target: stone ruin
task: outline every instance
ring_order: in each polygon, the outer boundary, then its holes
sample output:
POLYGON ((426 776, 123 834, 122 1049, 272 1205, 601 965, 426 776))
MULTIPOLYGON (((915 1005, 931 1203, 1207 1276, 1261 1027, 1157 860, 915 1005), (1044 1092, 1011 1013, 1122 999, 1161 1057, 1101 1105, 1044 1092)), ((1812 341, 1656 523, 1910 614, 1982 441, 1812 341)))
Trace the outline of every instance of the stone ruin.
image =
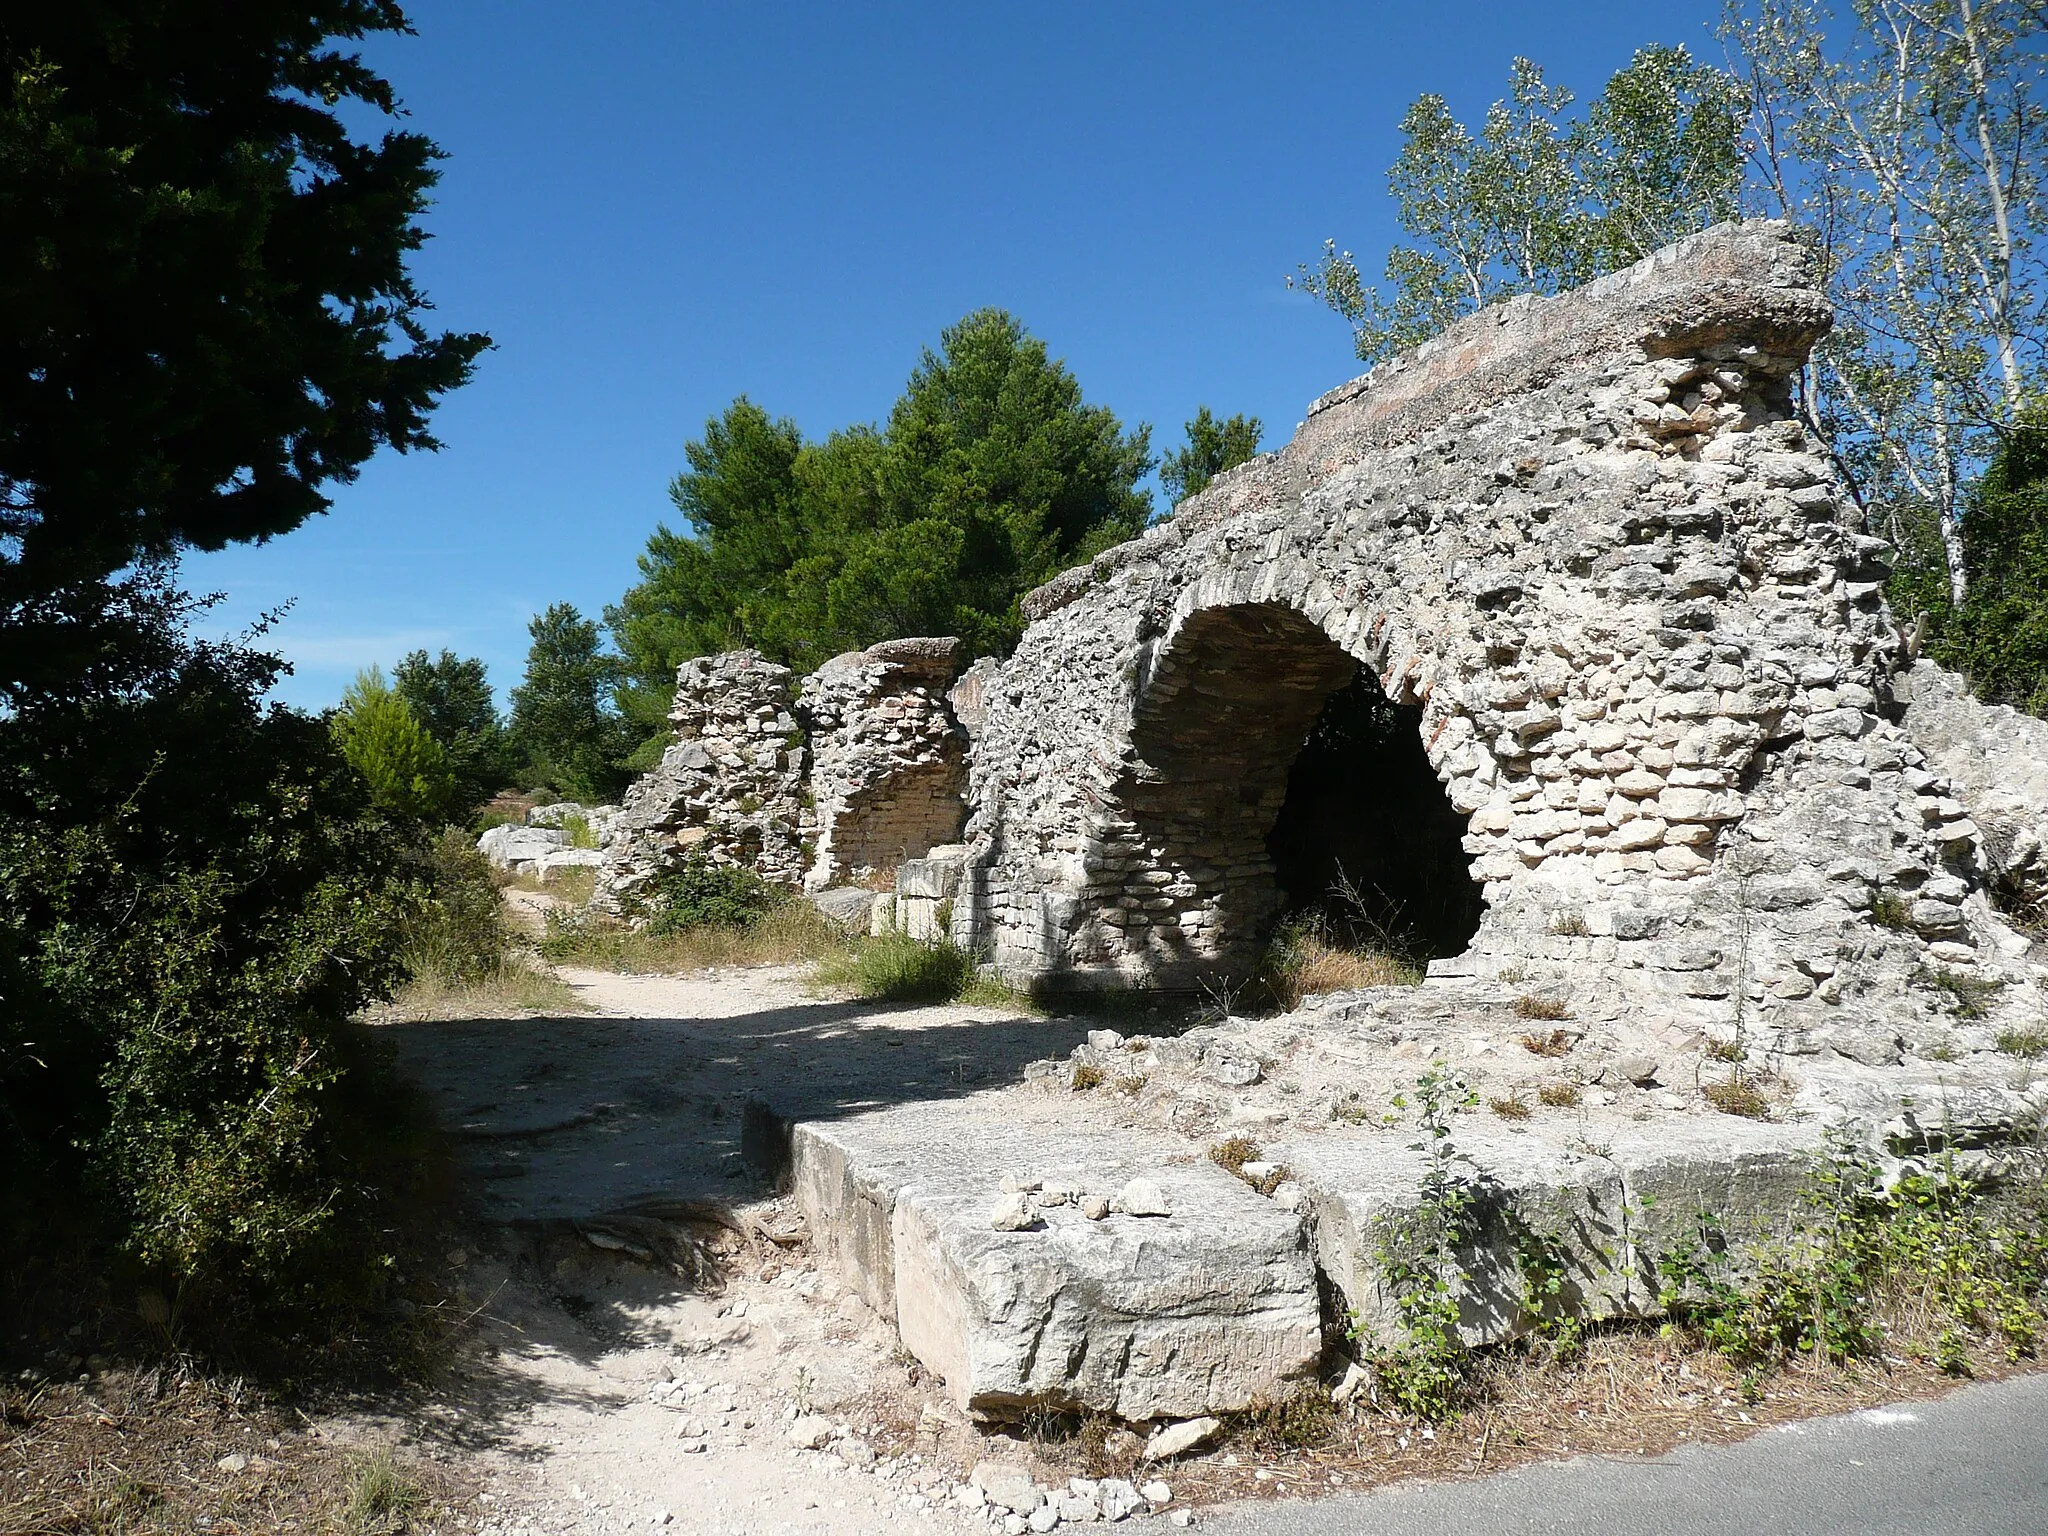
MULTIPOLYGON (((1882 597, 1887 555, 1792 412, 1791 382, 1832 317, 1789 226, 1759 222, 1718 227, 1572 294, 1499 304, 1317 401, 1291 444, 1224 476, 1167 520, 1027 597, 1024 641, 1003 667, 973 763, 968 867, 953 929, 1018 983, 1174 986, 1249 966, 1277 914, 1342 859, 1401 878, 1427 908, 1439 979, 1565 968, 1580 1016, 1615 1019, 1649 1010, 1691 1027, 1742 1016, 1775 1049, 1880 1060, 1943 1044, 1949 1031, 1920 977, 1967 972, 2017 1016, 2040 1018, 2026 944, 1989 904, 1986 834, 1965 805, 1973 792, 1939 773, 1905 727, 1907 646, 1882 597), (1401 724, 1304 783, 1304 743, 1348 689, 1401 724)), ((1952 692, 1948 707, 1977 720, 1983 708, 1952 692)))
POLYGON ((958 640, 918 637, 837 656, 799 683, 790 670, 747 650, 684 662, 670 718, 677 734, 657 768, 632 785, 606 847, 593 901, 600 911, 636 913, 646 888, 662 871, 690 858, 751 869, 773 883, 815 890, 891 880, 899 866, 957 838, 965 817, 966 738, 944 695, 958 670, 958 640))
POLYGON ((631 797, 605 866, 611 892, 684 843, 814 888, 900 869, 899 886, 1012 983, 1039 991, 1202 987, 1249 973, 1282 916, 1346 899, 1432 958, 1423 985, 1332 994, 1270 1021, 1229 1017, 1160 1039, 1104 1032, 1010 1088, 795 1126, 793 1183, 823 1245, 967 1408, 999 1417, 1044 1402, 1145 1419, 1242 1407, 1317 1369, 1350 1319, 1392 1327, 1375 1235, 1414 1198, 1418 1156, 1383 1112, 1429 1059, 1450 1059, 1503 1103, 1573 1106, 1459 1134, 1494 1203, 1461 1282, 1462 1327, 1474 1343, 1517 1330, 1516 1233, 1559 1234, 1569 1303, 1591 1318, 1656 1312, 1656 1254, 1704 1207, 1741 1232, 1784 1220, 1824 1134, 1842 1134, 1893 1169, 1948 1148, 1991 1163, 2040 1129, 2045 1105, 2030 1066, 1999 1047, 2048 1029, 2043 954, 2011 919, 2048 899, 2048 722, 1978 704, 1960 681, 1916 658, 1883 597, 1887 557, 1792 409, 1793 381, 1832 317, 1793 229, 1763 221, 1717 227, 1575 292, 1498 304, 1318 400, 1288 446, 1228 473, 1144 534, 1030 594, 1019 648, 953 684, 951 642, 902 642, 828 664, 793 701, 787 674, 745 654, 689 664, 677 694, 682 740, 631 797), (1774 1085, 1760 1120, 1718 1113, 1705 1089, 1744 1070, 1774 1085), (1257 1136, 1271 1177, 1235 1178, 1202 1155, 1215 1135, 1257 1136), (715 741, 696 724, 730 676, 762 680, 715 741), (1157 1188, 1171 1219, 1099 1214, 1128 1179, 1157 1188))

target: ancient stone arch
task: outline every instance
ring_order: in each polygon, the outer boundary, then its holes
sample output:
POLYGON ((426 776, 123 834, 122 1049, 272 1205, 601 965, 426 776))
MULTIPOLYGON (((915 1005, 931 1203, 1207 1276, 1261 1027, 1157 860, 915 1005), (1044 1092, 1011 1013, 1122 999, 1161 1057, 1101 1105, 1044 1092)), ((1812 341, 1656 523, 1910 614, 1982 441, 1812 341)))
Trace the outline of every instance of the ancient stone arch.
POLYGON ((1832 318, 1789 225, 1723 225, 1570 295, 1498 305, 1318 401, 1288 447, 1225 476, 1162 523, 1029 596, 1024 640, 990 685, 971 770, 968 866, 953 929, 1016 981, 1042 985, 1182 984, 1246 963, 1279 905, 1268 839, 1289 769, 1322 701, 1363 665, 1414 724, 1444 797, 1468 822, 1462 845, 1486 909, 1469 951, 1431 967, 1436 976, 1540 972, 1569 979, 1594 1017, 1656 1001, 1668 1017, 1722 1022, 1731 1009, 1804 1049, 1815 1030, 1842 1049, 1896 1058, 1897 1039, 1858 1043, 1870 1015, 1839 1004, 1887 996, 1930 967, 1965 967, 2000 984, 2015 940, 1984 901, 1980 835, 1901 730, 1893 680, 1909 658, 1881 594, 1885 556, 1792 411, 1789 383, 1832 318))

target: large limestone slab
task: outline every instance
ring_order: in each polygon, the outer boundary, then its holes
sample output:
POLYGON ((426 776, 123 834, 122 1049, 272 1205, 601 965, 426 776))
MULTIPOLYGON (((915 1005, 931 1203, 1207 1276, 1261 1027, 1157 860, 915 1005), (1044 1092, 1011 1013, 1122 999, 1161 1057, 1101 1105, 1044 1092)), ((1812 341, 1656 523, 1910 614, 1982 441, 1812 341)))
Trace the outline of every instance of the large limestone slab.
POLYGON ((958 1104, 909 1106, 795 1129, 795 1191, 814 1227, 870 1303, 894 1314, 904 1345, 941 1378, 962 1408, 996 1417, 1048 1402, 1140 1420, 1236 1409, 1283 1391, 1313 1370, 1322 1349, 1317 1280, 1301 1220, 1171 1139, 1149 1133, 1021 1118, 991 1119, 958 1104), (1036 1207, 1036 1224, 1024 1231, 996 1230, 993 1219, 1008 1181, 1113 1197, 1132 1178, 1149 1179, 1165 1194, 1170 1216, 1088 1218, 1073 1201, 1036 1207))
MULTIPOLYGON (((1510 1339, 1532 1324, 1528 1275, 1532 1261, 1560 1265, 1562 1310, 1590 1320, 1656 1315, 1660 1308, 1658 1260, 1683 1241, 1700 1237, 1701 1212, 1709 1212, 1739 1261, 1742 1242, 1783 1226, 1797 1212, 1818 1134, 1810 1128, 1726 1120, 1672 1122, 1649 1132, 1594 1144, 1492 1132, 1458 1135, 1455 1175, 1473 1197, 1473 1238, 1460 1250, 1457 1288, 1463 1337, 1474 1346, 1510 1339)), ((1399 1311, 1386 1275, 1386 1254, 1418 1211, 1426 1159, 1412 1132, 1305 1137, 1271 1154, 1285 1159, 1305 1194, 1318 1266, 1328 1278, 1346 1318, 1371 1337, 1390 1343, 1400 1338, 1399 1311)))

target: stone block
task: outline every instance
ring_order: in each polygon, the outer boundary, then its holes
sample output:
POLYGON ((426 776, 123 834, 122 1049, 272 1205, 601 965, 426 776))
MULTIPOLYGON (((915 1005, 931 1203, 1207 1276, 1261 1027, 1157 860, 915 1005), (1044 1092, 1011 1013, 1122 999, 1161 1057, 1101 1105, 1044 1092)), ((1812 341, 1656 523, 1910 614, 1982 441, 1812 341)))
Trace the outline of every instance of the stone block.
POLYGON ((793 1187, 814 1232, 876 1309, 895 1317, 905 1346, 940 1377, 961 1408, 1001 1418, 1040 1401, 1112 1413, 1128 1419, 1182 1418, 1243 1408, 1260 1396, 1278 1396, 1312 1372, 1321 1349, 1319 1295, 1301 1221, 1212 1164, 1169 1164, 1170 1145, 1136 1132, 988 1121, 959 1105, 933 1103, 796 1127, 793 1187), (1001 1169, 1021 1170, 1091 1192, 1116 1192, 1140 1177, 1157 1185, 1171 1216, 1091 1218, 1071 1202, 1043 1209, 1035 1231, 999 1232, 989 1224, 1001 1169))

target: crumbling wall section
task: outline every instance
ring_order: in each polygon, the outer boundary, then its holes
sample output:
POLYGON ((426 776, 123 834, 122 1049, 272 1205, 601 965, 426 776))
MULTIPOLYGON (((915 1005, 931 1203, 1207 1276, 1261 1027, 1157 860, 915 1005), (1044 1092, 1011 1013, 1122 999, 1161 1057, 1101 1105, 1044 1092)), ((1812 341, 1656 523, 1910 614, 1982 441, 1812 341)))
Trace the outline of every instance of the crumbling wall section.
POLYGON ((749 867, 775 883, 796 887, 803 876, 805 738, 793 711, 793 674, 750 649, 690 660, 681 666, 670 716, 676 735, 657 768, 631 785, 606 847, 593 900, 595 908, 616 914, 631 914, 650 880, 693 855, 720 865, 749 867))
POLYGON ((895 640, 832 659, 804 681, 796 709, 811 730, 814 848, 804 883, 813 890, 866 880, 957 839, 965 818, 967 737, 947 704, 946 694, 958 671, 959 641, 950 637, 895 640))
POLYGON ((1789 226, 1762 222, 1718 227, 1573 294, 1498 305, 1322 399, 1288 448, 1223 476, 1169 520, 1029 596, 1027 633, 991 688, 973 765, 968 866, 953 927, 1020 983, 1185 985, 1252 961, 1272 913, 1272 864, 1260 840, 1315 706, 1362 665, 1394 703, 1419 707, 1423 749, 1458 814, 1488 909, 1470 952, 1431 967, 1436 977, 1517 977, 1567 992, 1579 1016, 1616 1018, 1649 1006, 1679 1029, 1730 1023, 1773 1050, 1836 1052, 1876 1063, 1953 1047, 1961 990, 1983 1011, 2041 1012, 2021 939, 1988 907, 1979 828, 1930 788, 1924 754, 1890 719, 1903 646, 1881 596, 1887 556, 1792 413, 1789 383, 1831 318, 1789 226))
POLYGON ((1908 736, 1926 755, 1931 775, 1917 784, 1931 812, 1961 827, 1963 812, 1982 834, 1985 866, 2001 904, 2024 921, 2048 925, 2048 722, 2003 705, 1987 705, 1973 696, 1966 679, 1922 659, 1899 681, 1898 692, 1906 707, 1903 725, 1908 736))

